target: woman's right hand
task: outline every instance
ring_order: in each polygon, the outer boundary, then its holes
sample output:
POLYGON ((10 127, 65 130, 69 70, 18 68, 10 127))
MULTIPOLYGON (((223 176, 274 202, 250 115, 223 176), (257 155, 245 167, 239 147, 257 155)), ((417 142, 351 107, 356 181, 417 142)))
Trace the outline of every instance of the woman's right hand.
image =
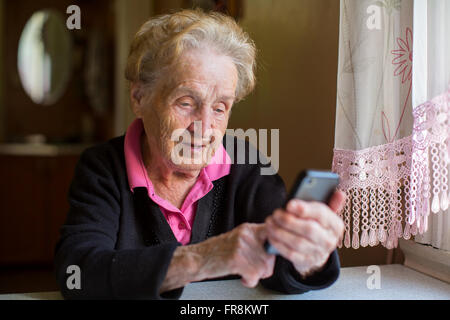
POLYGON ((196 244, 178 247, 175 251, 165 279, 160 288, 160 292, 166 291, 181 287, 191 282, 222 277, 230 275, 240 275, 243 285, 247 287, 254 287, 258 284, 259 280, 270 277, 273 273, 275 262, 275 256, 266 253, 263 244, 267 238, 267 234, 265 228, 265 224, 256 224, 244 223, 228 232, 208 239, 200 243, 196 244))
POLYGON ((194 250, 200 257, 200 262, 199 269, 200 275, 206 278, 215 278, 235 274, 240 275, 243 285, 247 287, 254 287, 258 284, 259 280, 270 277, 273 273, 275 261, 275 256, 266 253, 263 244, 267 238, 267 234, 265 228, 265 224, 257 224, 245 223, 228 232, 211 238, 201 243, 196 244, 194 250))

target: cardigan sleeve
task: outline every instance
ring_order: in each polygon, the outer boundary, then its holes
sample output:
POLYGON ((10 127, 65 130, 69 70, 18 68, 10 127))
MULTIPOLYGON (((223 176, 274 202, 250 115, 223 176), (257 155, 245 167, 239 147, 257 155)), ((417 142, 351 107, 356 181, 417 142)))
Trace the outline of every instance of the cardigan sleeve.
MULTIPOLYGON (((255 167, 239 193, 247 200, 242 199, 239 203, 245 203, 244 207, 239 210, 246 213, 244 215, 246 220, 262 224, 267 216, 271 215, 274 210, 283 206, 286 200, 286 189, 283 181, 278 174, 272 175, 261 175, 260 165, 255 167)), ((340 266, 337 248, 330 256, 323 269, 307 278, 303 280, 291 262, 281 256, 277 256, 273 275, 269 278, 261 280, 261 284, 266 288, 289 294, 298 294, 313 290, 323 289, 332 285, 338 278, 340 271, 340 266)))
POLYGON ((152 299, 177 298, 181 295, 182 289, 170 291, 163 296, 159 295, 159 289, 164 279, 174 252, 179 243, 168 243, 140 249, 120 250, 115 249, 116 242, 119 229, 119 219, 121 211, 120 196, 111 163, 98 149, 89 149, 82 154, 77 165, 68 196, 70 207, 66 221, 60 231, 60 238, 55 248, 55 272, 62 295, 67 299, 152 299), (72 265, 78 266, 81 274, 80 289, 75 288, 69 289, 66 283, 71 281, 67 268, 72 265))

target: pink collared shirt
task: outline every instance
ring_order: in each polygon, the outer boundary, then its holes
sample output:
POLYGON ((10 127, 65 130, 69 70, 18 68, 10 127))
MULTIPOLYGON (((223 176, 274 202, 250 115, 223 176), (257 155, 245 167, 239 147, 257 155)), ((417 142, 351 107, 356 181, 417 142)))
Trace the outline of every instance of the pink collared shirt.
POLYGON ((230 173, 231 164, 231 160, 222 144, 212 158, 209 164, 201 170, 196 182, 188 194, 182 205, 181 209, 179 209, 169 202, 156 194, 152 183, 148 176, 147 171, 144 165, 141 151, 140 138, 144 131, 143 124, 141 119, 135 119, 128 128, 125 138, 124 147, 125 157, 129 186, 132 192, 137 187, 143 187, 147 188, 149 197, 159 206, 174 234, 177 240, 184 245, 190 242, 193 224, 197 207, 198 200, 205 196, 213 187, 212 181, 222 178, 230 173))

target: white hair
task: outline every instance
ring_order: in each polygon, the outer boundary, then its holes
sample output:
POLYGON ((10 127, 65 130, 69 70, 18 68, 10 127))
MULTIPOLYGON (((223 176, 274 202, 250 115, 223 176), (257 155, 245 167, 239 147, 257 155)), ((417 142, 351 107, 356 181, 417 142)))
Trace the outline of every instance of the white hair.
POLYGON ((156 82, 164 69, 173 65, 187 49, 213 48, 218 52, 231 58, 236 67, 238 75, 238 82, 236 90, 236 101, 241 100, 255 88, 256 50, 254 43, 233 18, 217 12, 206 13, 200 10, 183 10, 178 12, 154 17, 145 22, 135 36, 132 42, 128 58, 125 74, 126 79, 132 82, 140 82, 145 85, 152 85, 156 82))

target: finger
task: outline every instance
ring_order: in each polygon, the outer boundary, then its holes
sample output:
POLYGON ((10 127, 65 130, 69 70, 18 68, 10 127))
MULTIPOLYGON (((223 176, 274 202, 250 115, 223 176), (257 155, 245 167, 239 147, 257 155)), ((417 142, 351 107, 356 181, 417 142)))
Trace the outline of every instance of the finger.
POLYGON ((271 277, 273 275, 276 258, 276 256, 274 255, 270 255, 267 261, 267 266, 266 271, 261 278, 263 279, 271 277))
POLYGON ((317 221, 320 225, 326 229, 330 229, 337 235, 341 234, 342 225, 343 227, 342 219, 336 214, 326 205, 322 203, 313 201, 309 202, 304 201, 297 199, 290 201, 287 208, 287 212, 292 214, 300 218, 305 219, 309 219, 317 221))
POLYGON ((276 234, 282 242, 284 237, 287 243, 291 242, 292 246, 296 240, 296 238, 300 237, 305 238, 312 242, 319 242, 326 233, 322 230, 320 230, 320 226, 315 222, 311 220, 301 219, 297 218, 290 214, 283 213, 277 212, 272 216, 268 218, 266 222, 268 234, 276 234))
POLYGON ((269 232, 269 240, 273 246, 277 249, 280 255, 291 262, 297 265, 302 265, 306 266, 309 262, 307 262, 307 255, 302 252, 298 252, 294 250, 284 243, 280 241, 274 237, 273 238, 269 232))
POLYGON ((346 195, 343 191, 339 190, 337 190, 333 195, 330 200, 328 206, 329 204, 329 206, 333 212, 337 213, 341 212, 344 207, 345 203, 346 195))
POLYGON ((240 266, 241 274, 245 277, 253 279, 253 277, 259 278, 263 278, 271 275, 273 272, 275 257, 266 253, 262 245, 263 241, 267 238, 266 226, 263 224, 255 225, 249 225, 247 236, 243 237, 243 241, 240 246, 241 246, 240 256, 243 261, 240 266), (257 233, 264 235, 263 240, 258 239, 257 233))
POLYGON ((292 231, 285 228, 279 225, 275 221, 275 217, 267 221, 268 228, 268 234, 292 249, 298 251, 303 251, 311 248, 315 251, 331 252, 337 245, 337 237, 329 234, 329 232, 322 228, 314 221, 298 220, 297 224, 298 230, 292 231))
POLYGON ((260 243, 264 243, 267 237, 266 228, 265 224, 263 223, 255 224, 257 223, 245 223, 244 225, 246 226, 248 233, 251 233, 256 240, 260 243))
MULTIPOLYGON (((326 229, 315 220, 299 218, 291 214, 278 211, 268 218, 266 223, 267 225, 268 232, 275 228, 276 233, 278 228, 290 233, 294 236, 306 238, 312 243, 334 249, 338 242, 340 235, 329 229, 326 229)), ((295 241, 292 237, 291 239, 285 241, 295 241)), ((279 234, 282 235, 283 233, 280 229, 279 234)), ((287 234, 285 238, 290 238, 287 234)))
POLYGON ((267 236, 266 228, 265 224, 257 224, 253 227, 254 229, 255 235, 258 242, 262 244, 266 240, 267 236))
POLYGON ((304 206, 305 202, 299 199, 295 198, 293 199, 292 199, 287 203, 286 210, 287 211, 295 213, 300 214, 304 211, 304 206))
POLYGON ((292 262, 297 270, 302 273, 308 273, 311 269, 316 268, 323 265, 328 259, 330 253, 318 250, 310 243, 305 242, 305 248, 300 252, 291 249, 288 245, 273 238, 269 234, 269 238, 271 242, 277 249, 283 257, 292 262))
POLYGON ((242 276, 241 278, 241 282, 245 287, 252 288, 256 287, 256 286, 259 282, 259 278, 252 277, 248 277, 242 276))
POLYGON ((269 276, 273 273, 273 268, 269 271, 265 266, 265 264, 258 264, 251 261, 253 259, 248 259, 242 267, 240 274, 242 278, 243 284, 247 287, 254 287, 258 284, 259 280, 265 278, 269 276))
POLYGON ((261 264, 256 262, 255 258, 258 258, 254 256, 247 255, 243 260, 242 258, 237 268, 237 272, 242 278, 242 282, 244 286, 249 287, 255 287, 258 282, 264 273, 264 270, 261 264))
POLYGON ((255 254, 260 258, 266 261, 272 257, 272 255, 268 254, 264 248, 263 244, 267 239, 267 232, 265 222, 260 224, 248 224, 253 235, 253 236, 246 237, 246 241, 252 249, 251 252, 255 254))
POLYGON ((257 258, 261 260, 261 264, 265 267, 261 278, 265 278, 270 277, 273 273, 275 262, 275 256, 271 254, 267 253, 263 245, 263 244, 267 239, 267 227, 265 223, 263 224, 259 224, 255 230, 255 242, 250 244, 253 248, 252 253, 257 256, 257 258))

